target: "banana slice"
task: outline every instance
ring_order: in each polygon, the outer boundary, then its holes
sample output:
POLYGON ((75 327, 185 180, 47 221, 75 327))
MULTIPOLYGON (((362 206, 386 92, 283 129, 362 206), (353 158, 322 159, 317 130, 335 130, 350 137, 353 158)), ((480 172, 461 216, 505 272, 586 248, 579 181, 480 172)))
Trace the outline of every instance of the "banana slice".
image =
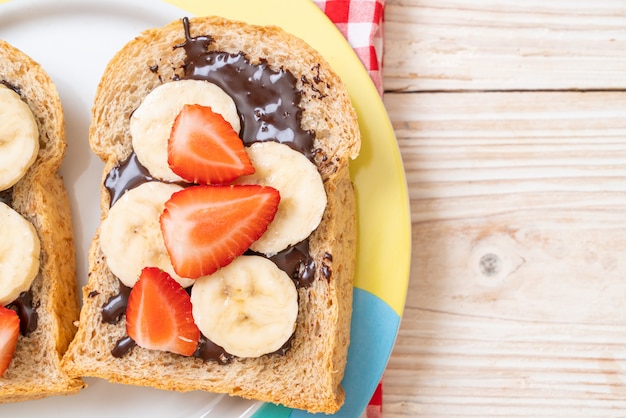
POLYGON ((6 204, 0 202, 0 304, 5 305, 15 300, 21 292, 28 290, 39 271, 40 243, 34 226, 17 212, 6 204))
POLYGON ((170 198, 173 193, 183 189, 179 185, 157 182, 148 182, 126 192, 111 208, 107 217, 101 222, 100 239, 100 245, 111 272, 115 275, 127 286, 132 287, 139 278, 141 271, 144 267, 157 267, 169 273, 182 287, 187 287, 194 283, 192 279, 182 278, 175 273, 165 246, 160 226, 159 217, 163 211, 165 202, 170 198))
POLYGON ((151 91, 144 99, 141 104, 133 113, 130 120, 130 133, 132 137, 132 145, 141 164, 145 166, 153 177, 167 181, 183 181, 183 179, 174 173, 168 165, 167 152, 167 145, 174 120, 185 104, 197 104, 211 107, 214 112, 219 113, 228 121, 237 133, 240 129, 240 121, 236 107, 231 97, 216 85, 206 81, 198 80, 180 80, 162 84, 151 91))
POLYGON ((256 172, 251 175, 240 177, 234 182, 240 184, 258 184, 271 186, 279 190, 281 198, 277 213, 274 219, 263 236, 252 244, 251 249, 270 256, 307 238, 320 223, 327 203, 327 199, 322 179, 315 165, 308 160, 305 156, 286 145, 275 142, 260 142, 253 144, 246 149, 256 172))
POLYGON ((240 357, 255 357, 274 352, 281 348, 294 332, 298 311, 298 295, 293 281, 271 261, 261 256, 240 256, 230 264, 211 275, 198 278, 191 290, 192 313, 196 324, 203 334, 212 342, 222 347, 230 354, 240 357))
POLYGON ((16 92, 0 83, 0 191, 10 188, 23 176, 36 159, 39 148, 39 136, 38 127, 33 114, 28 106, 16 92))

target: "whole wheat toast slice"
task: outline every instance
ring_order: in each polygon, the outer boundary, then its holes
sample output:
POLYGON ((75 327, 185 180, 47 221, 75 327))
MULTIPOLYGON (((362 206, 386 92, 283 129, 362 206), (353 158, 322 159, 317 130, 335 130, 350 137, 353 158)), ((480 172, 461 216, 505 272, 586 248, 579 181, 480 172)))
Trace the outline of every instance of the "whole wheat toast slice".
POLYGON ((15 90, 28 105, 35 116, 39 131, 39 151, 35 161, 23 177, 10 189, 4 192, 10 202, 10 206, 35 226, 40 242, 41 253, 39 273, 31 285, 32 303, 37 315, 37 328, 27 335, 20 335, 15 353, 9 367, 0 378, 0 403, 23 401, 54 395, 65 395, 77 393, 84 385, 81 379, 68 376, 61 367, 61 358, 77 330, 73 323, 79 316, 78 288, 76 278, 74 239, 68 195, 63 182, 58 173, 66 148, 64 117, 62 106, 55 86, 41 66, 21 51, 4 41, 0 41, 0 82, 15 90))
POLYGON ((89 282, 83 289, 83 303, 78 332, 63 360, 64 367, 71 375, 100 377, 115 382, 181 391, 202 390, 225 393, 311 411, 331 413, 339 409, 346 396, 341 386, 349 343, 353 277, 356 251, 356 212, 353 186, 349 174, 349 161, 357 156, 360 148, 360 137, 356 116, 345 87, 324 59, 304 41, 276 27, 261 27, 214 17, 190 18, 187 35, 181 19, 163 27, 147 30, 122 48, 112 59, 104 71, 93 106, 90 142, 93 151, 105 162, 101 196, 101 217, 106 219, 112 199, 104 184, 109 172, 127 159, 133 152, 129 130, 129 117, 149 92, 160 84, 185 78, 186 49, 181 47, 191 38, 210 37, 208 48, 243 55, 252 63, 266 63, 271 70, 286 70, 293 74, 300 92, 301 124, 303 130, 315 133, 311 153, 323 180, 328 202, 322 221, 309 238, 309 252, 315 262, 315 277, 311 285, 299 289, 299 311, 295 333, 285 354, 272 354, 254 358, 235 358, 226 364, 136 347, 118 358, 111 351, 126 334, 124 317, 116 324, 102 322, 102 306, 120 291, 119 281, 110 271, 100 247, 99 230, 93 239, 89 255, 89 282))

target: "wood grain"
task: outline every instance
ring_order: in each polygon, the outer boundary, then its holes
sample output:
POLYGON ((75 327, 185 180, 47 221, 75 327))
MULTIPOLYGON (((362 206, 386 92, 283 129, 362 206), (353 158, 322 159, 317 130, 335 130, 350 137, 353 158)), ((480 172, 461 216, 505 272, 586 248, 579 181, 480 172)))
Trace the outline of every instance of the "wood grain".
POLYGON ((409 186, 413 227, 413 251, 410 287, 400 333, 385 375, 384 417, 417 416, 615 416, 616 411, 626 411, 626 256, 626 128, 626 92, 530 92, 464 93, 386 94, 385 102, 399 142, 409 186))
POLYGON ((457 93, 386 95, 385 102, 402 152, 413 210, 412 221, 418 222, 455 218, 485 217, 510 212, 523 207, 524 211, 560 208, 564 210, 594 206, 598 209, 626 203, 626 140, 626 93, 543 92, 539 93, 457 93))
POLYGON ((530 90, 598 90, 626 88, 626 3, 620 0, 593 1, 589 0, 484 0, 478 1, 456 0, 387 0, 385 10, 385 75, 384 88, 388 91, 530 90))
POLYGON ((399 335, 384 378, 383 417, 492 416, 521 417, 626 417, 626 243, 626 2, 619 0, 528 0, 386 0, 384 72, 385 102, 399 143, 407 178, 411 205, 413 247, 410 285, 399 335))

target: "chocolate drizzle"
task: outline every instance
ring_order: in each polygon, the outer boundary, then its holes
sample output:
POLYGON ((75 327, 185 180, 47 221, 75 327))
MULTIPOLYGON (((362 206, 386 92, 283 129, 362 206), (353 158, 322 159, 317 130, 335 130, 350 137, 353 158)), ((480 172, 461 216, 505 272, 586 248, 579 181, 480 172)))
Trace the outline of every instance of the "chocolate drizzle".
MULTIPOLYGON (((305 288, 311 285, 315 278, 315 262, 309 253, 309 241, 307 239, 276 254, 268 258, 276 264, 278 268, 287 273, 294 282, 297 288, 305 288)), ((245 254, 252 255, 256 255, 265 257, 265 255, 248 250, 245 254)))
POLYGON ((116 358, 120 358, 127 354, 136 344, 128 335, 119 339, 114 348, 111 350, 111 354, 116 358))
POLYGON ((234 356, 228 353, 220 346, 207 339, 204 335, 201 335, 199 343, 195 352, 192 356, 202 359, 206 361, 216 361, 220 364, 227 364, 231 362, 234 356))
MULTIPOLYGON (((104 323, 117 324, 125 314, 128 304, 128 299, 132 288, 125 285, 119 280, 119 291, 108 299, 102 308, 102 320, 104 323)), ((129 336, 126 335, 118 340, 115 346, 111 351, 111 353, 114 357, 119 358, 127 354, 136 344, 129 336)))
POLYGON ((38 323, 38 315, 36 311, 40 303, 34 304, 31 290, 23 292, 12 302, 7 305, 7 308, 12 309, 17 313, 20 320, 20 331, 21 335, 25 336, 36 330, 38 323))
POLYGON ((12 90, 17 93, 20 97, 22 97, 22 93, 20 88, 4 80, 0 80, 0 84, 1 84, 12 90))
POLYGON ((241 53, 234 54, 209 49, 215 40, 210 36, 191 37, 188 18, 183 18, 186 39, 183 44, 176 46, 185 49, 186 57, 184 63, 184 78, 210 81, 220 87, 234 100, 239 113, 242 127, 240 135, 245 145, 261 141, 277 141, 288 145, 302 153, 311 160, 313 159, 313 146, 314 132, 302 130, 301 124, 302 110, 299 106, 303 92, 296 88, 296 79, 291 72, 283 69, 275 70, 271 69, 266 60, 261 59, 259 63, 253 64, 241 53))
POLYGON ((5 203, 7 206, 12 207, 12 193, 13 189, 12 188, 8 188, 8 189, 1 191, 0 192, 0 202, 5 203))
POLYGON ((102 321, 106 323, 115 324, 119 322, 121 318, 125 314, 128 303, 128 298, 130 294, 131 288, 125 285, 119 280, 119 289, 118 293, 109 298, 102 308, 102 321))
POLYGON ((111 206, 127 191, 144 183, 155 180, 144 166, 139 161, 134 151, 127 159, 112 169, 107 175, 104 184, 109 193, 110 197, 111 206))

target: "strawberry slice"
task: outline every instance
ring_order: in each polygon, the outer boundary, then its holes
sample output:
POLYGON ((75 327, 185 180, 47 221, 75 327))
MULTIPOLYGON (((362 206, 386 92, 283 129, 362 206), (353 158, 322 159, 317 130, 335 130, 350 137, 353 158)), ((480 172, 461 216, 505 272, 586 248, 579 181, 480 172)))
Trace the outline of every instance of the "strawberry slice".
POLYGON ((190 182, 204 184, 228 184, 241 175, 253 174, 255 170, 246 152, 242 141, 229 123, 219 113, 215 113, 210 107, 199 105, 185 105, 174 121, 168 144, 168 163, 173 172, 190 182))
POLYGON ((275 216, 280 199, 279 191, 269 186, 253 185, 232 185, 228 186, 192 186, 175 193, 171 197, 165 204, 165 208, 160 219, 165 245, 177 275, 193 279, 211 274, 245 252, 253 242, 259 239, 275 216))
POLYGON ((192 312, 192 307, 189 294, 167 273, 155 267, 146 267, 142 271, 139 279, 130 292, 126 314, 126 328, 128 336, 143 348, 167 351, 188 356, 192 355, 195 351, 200 338, 200 332, 193 319, 192 312))
POLYGON ((0 305, 0 375, 2 375, 9 366, 15 352, 19 335, 19 325, 20 321, 16 312, 10 309, 0 305))

